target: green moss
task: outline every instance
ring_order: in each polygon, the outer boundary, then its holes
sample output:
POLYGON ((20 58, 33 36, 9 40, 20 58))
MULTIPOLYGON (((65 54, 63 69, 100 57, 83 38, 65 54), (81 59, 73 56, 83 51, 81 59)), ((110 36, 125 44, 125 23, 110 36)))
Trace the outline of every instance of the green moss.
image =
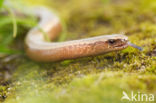
MULTIPOLYGON (((70 40, 75 39, 115 33, 125 33, 129 38, 131 42, 143 47, 143 51, 139 51, 131 47, 124 50, 103 55, 92 57, 88 57, 72 60, 66 60, 61 62, 49 63, 40 63, 34 62, 29 59, 23 54, 7 61, 8 56, 6 57, 0 58, 0 70, 7 71, 11 74, 11 78, 3 81, 4 83, 9 81, 9 84, 4 85, 1 82, 0 91, 0 95, 4 94, 3 95, 7 97, 5 100, 6 103, 29 103, 42 103, 46 101, 48 103, 54 102, 55 103, 67 103, 65 102, 74 103, 87 103, 85 102, 96 103, 94 102, 103 103, 104 101, 107 103, 121 103, 122 91, 126 91, 128 94, 132 91, 139 91, 143 93, 152 93, 156 94, 156 57, 156 35, 155 14, 155 0, 118 0, 114 2, 106 0, 69 0, 69 2, 65 2, 62 0, 57 0, 59 1, 45 3, 46 5, 54 8, 58 13, 65 23, 66 40, 70 40)), ((18 44, 23 44, 23 37, 21 34, 13 43, 15 48, 18 44)), ((24 35, 30 27, 28 22, 24 27, 23 32, 19 32, 24 35)), ((0 36, 0 40, 4 40, 7 36, 0 36)), ((23 50, 20 45, 18 50, 23 50)), ((0 97, 3 101, 5 98, 0 97)), ((11 31, 10 29, 4 28, 7 30, 11 31)))
MULTIPOLYGON (((130 91, 139 91, 145 93, 154 93, 155 88, 154 84, 150 84, 148 83, 155 82, 155 77, 151 75, 145 75, 134 73, 132 74, 120 72, 105 72, 107 73, 103 73, 88 75, 82 78, 76 78, 71 82, 68 85, 56 86, 50 83, 48 85, 42 82, 39 83, 33 82, 34 85, 31 85, 32 83, 27 87, 23 85, 26 92, 24 92, 22 87, 23 92, 19 91, 16 92, 19 98, 15 97, 7 100, 8 103, 13 102, 20 103, 21 101, 24 103, 30 102, 41 103, 44 101, 48 103, 54 102, 57 103, 63 102, 74 103, 96 102, 101 103, 106 102, 113 103, 114 101, 117 103, 121 103, 122 91, 125 91, 130 93, 130 91), (20 96, 19 93, 23 93, 20 96)), ((29 82, 27 84, 31 82, 29 80, 29 82)))

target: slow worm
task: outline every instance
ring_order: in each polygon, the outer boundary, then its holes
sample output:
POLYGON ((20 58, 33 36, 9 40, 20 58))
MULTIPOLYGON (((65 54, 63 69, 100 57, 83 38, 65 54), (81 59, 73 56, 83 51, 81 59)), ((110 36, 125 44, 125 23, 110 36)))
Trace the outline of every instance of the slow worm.
POLYGON ((84 39, 67 41, 63 42, 49 42, 45 41, 44 35, 42 33, 39 29, 40 27, 46 33, 51 40, 55 39, 61 31, 62 29, 61 24, 58 17, 46 8, 41 7, 34 10, 35 15, 39 17, 40 19, 38 26, 30 30, 27 35, 25 41, 25 50, 28 57, 36 61, 49 62, 54 61, 58 61, 68 59, 72 59, 81 57, 92 56, 110 52, 114 51, 121 50, 129 46, 129 45, 138 48, 135 46, 130 44, 133 44, 129 42, 127 36, 119 34, 108 35, 100 36, 89 38, 84 39))

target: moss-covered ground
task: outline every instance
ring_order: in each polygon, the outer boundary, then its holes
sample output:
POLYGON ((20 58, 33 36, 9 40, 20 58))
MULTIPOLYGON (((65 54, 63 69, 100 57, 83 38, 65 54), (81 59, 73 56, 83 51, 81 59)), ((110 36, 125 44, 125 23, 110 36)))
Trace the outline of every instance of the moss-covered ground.
POLYGON ((29 0, 28 5, 43 4, 55 10, 61 18, 64 29, 62 35, 59 39, 60 41, 65 40, 71 40, 76 39, 116 33, 123 33, 128 36, 131 42, 140 46, 143 47, 143 51, 139 51, 131 47, 121 51, 111 53, 93 57, 88 57, 72 60, 68 60, 51 63, 38 63, 31 60, 25 55, 23 48, 23 41, 26 33, 35 23, 34 18, 20 18, 16 17, 18 25, 18 33, 16 38, 12 38, 12 17, 7 17, 0 14, 0 87, 0 101, 7 103, 122 103, 130 102, 121 100, 123 90, 129 94, 133 91, 137 93, 146 93, 150 94, 152 93, 156 95, 156 0, 51 0, 43 1, 39 0, 37 3, 33 0, 29 0))

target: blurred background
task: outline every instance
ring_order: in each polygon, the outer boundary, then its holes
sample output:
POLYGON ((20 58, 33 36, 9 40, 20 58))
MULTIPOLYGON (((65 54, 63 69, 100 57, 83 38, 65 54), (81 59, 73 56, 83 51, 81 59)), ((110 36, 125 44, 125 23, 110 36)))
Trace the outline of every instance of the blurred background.
POLYGON ((131 91, 145 93, 151 93, 156 94, 156 0, 0 0, 0 101, 8 103, 54 103, 96 103, 120 103, 122 102, 127 103, 130 101, 122 101, 121 98, 123 96, 122 92, 125 91, 130 95, 131 91), (60 17, 63 28, 63 31, 57 41, 64 41, 110 34, 117 33, 121 33, 126 35, 132 43, 136 44, 144 48, 142 52, 130 47, 124 50, 94 57, 89 57, 52 63, 38 63, 31 60, 25 55, 24 48, 24 40, 25 36, 29 30, 37 25, 38 19, 31 12, 31 7, 35 6, 44 6, 55 12, 60 17), (27 14, 26 17, 18 16, 12 11, 17 11, 23 14, 27 14), (5 15, 7 11, 9 15, 5 15))

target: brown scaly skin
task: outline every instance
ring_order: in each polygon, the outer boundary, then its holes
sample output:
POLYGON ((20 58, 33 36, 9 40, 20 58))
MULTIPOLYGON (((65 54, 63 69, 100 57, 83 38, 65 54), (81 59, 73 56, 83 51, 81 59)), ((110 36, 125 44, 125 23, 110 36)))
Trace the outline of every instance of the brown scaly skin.
MULTIPOLYGON (((26 39, 25 40, 25 50, 28 57, 36 61, 49 62, 54 61, 58 61, 68 59, 73 59, 82 57, 98 55, 101 54, 114 51, 121 50, 127 47, 128 45, 128 39, 126 36, 118 34, 111 35, 107 35, 95 37, 85 39, 75 40, 62 42, 56 43, 58 42, 50 42, 50 43, 45 41, 44 38, 43 34, 40 32, 38 28, 33 28, 27 35, 26 39)), ((45 33, 49 36, 51 40, 55 39, 61 31, 62 29, 60 22, 57 16, 53 14, 52 13, 52 12, 44 8, 38 8, 33 12, 40 18, 39 27, 42 28, 45 33)))

